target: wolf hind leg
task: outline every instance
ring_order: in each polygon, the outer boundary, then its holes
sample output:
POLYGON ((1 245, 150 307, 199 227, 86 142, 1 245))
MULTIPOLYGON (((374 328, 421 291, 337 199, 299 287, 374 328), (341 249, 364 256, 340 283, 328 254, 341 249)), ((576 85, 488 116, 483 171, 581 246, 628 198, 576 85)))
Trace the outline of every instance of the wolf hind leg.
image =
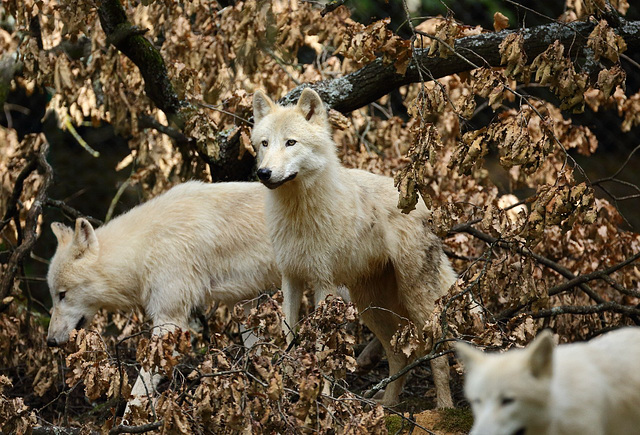
MULTIPOLYGON (((362 317, 365 324, 375 335, 379 340, 386 354, 389 365, 389 376, 393 376, 408 364, 408 358, 401 352, 394 352, 391 345, 391 340, 402 321, 401 317, 385 308, 376 308, 373 304, 370 308, 363 312, 362 317)), ((387 385, 381 403, 386 406, 395 406, 399 401, 399 397, 402 391, 407 375, 405 374, 387 385)))
POLYGON ((436 407, 440 409, 445 408, 453 408, 453 401, 450 386, 450 369, 449 362, 446 355, 431 360, 430 363, 434 384, 436 391, 436 407))

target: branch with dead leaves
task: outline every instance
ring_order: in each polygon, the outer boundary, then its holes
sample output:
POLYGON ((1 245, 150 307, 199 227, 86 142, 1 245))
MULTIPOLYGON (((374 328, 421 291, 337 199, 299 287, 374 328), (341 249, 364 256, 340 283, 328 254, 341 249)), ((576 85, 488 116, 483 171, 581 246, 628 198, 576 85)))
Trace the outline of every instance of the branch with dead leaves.
MULTIPOLYGON (((429 71, 432 80, 450 75, 468 71, 484 66, 493 67, 501 66, 502 62, 499 47, 505 38, 512 34, 521 34, 523 38, 523 48, 530 61, 543 52, 555 41, 570 47, 571 53, 578 53, 587 43, 588 37, 595 27, 595 23, 578 21, 570 23, 555 23, 517 30, 484 33, 455 40, 454 55, 444 58, 429 55, 429 48, 415 49, 415 57, 404 75, 398 74, 393 64, 385 64, 381 58, 352 73, 342 77, 298 86, 281 99, 280 103, 290 104, 296 102, 305 87, 310 87, 317 91, 329 107, 344 113, 350 112, 373 102, 400 86, 421 81, 420 70, 429 71)), ((640 21, 623 21, 622 25, 614 29, 616 34, 623 37, 629 50, 637 50, 640 46, 640 21)))
MULTIPOLYGON (((640 252, 633 255, 621 262, 601 270, 598 270, 588 274, 576 275, 558 263, 542 255, 536 253, 518 243, 496 238, 472 227, 473 223, 468 223, 454 226, 450 233, 464 232, 494 246, 498 246, 502 248, 512 250, 522 255, 531 257, 540 264, 568 279, 568 281, 548 289, 548 296, 554 296, 578 287, 593 300, 597 303, 591 306, 555 307, 545 310, 534 311, 525 313, 536 317, 548 317, 561 314, 590 314, 610 311, 622 314, 631 318, 636 324, 640 324, 640 309, 635 307, 627 306, 611 301, 607 301, 590 288, 586 283, 598 279, 604 280, 613 288, 623 294, 634 297, 640 297, 640 293, 634 290, 624 288, 609 276, 613 273, 640 260, 640 252)), ((496 321, 506 321, 518 314, 522 310, 535 301, 527 301, 494 316, 496 321)))
MULTIPOLYGON (((4 300, 12 290, 15 276, 23 261, 30 253, 38 237, 37 231, 38 225, 38 221, 42 213, 43 207, 47 200, 47 192, 52 180, 52 169, 46 159, 49 147, 43 135, 33 135, 33 141, 40 141, 40 147, 38 152, 20 173, 20 177, 14 188, 11 198, 17 203, 23 187, 23 182, 30 173, 37 169, 40 173, 42 177, 42 183, 26 216, 24 228, 22 231, 23 236, 22 241, 12 252, 7 263, 7 266, 0 282, 0 301, 4 300)), ((6 304, 3 301, 0 305, 0 312, 6 308, 6 304)), ((18 209, 14 205, 12 213, 17 213, 18 209)), ((7 216, 2 220, 9 219, 13 216, 7 216)))

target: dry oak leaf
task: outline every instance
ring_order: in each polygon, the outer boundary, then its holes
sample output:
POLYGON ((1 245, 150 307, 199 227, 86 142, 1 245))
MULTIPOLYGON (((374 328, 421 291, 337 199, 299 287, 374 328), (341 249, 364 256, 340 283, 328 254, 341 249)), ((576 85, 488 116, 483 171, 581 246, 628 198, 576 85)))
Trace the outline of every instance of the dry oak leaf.
POLYGON ((499 44, 499 49, 501 56, 501 64, 506 64, 506 66, 504 74, 508 77, 519 77, 526 69, 527 57, 524 51, 524 36, 520 33, 511 33, 499 44))
POLYGON ((613 29, 608 24, 606 20, 600 20, 588 37, 587 46, 593 49, 594 57, 597 62, 601 57, 603 57, 615 63, 619 62, 619 55, 626 50, 627 46, 623 38, 615 33, 613 29))
POLYGON ((432 39, 428 54, 429 56, 433 56, 437 53, 442 58, 446 58, 453 54, 449 47, 454 48, 455 40, 458 36, 460 32, 460 27, 453 19, 447 19, 436 26, 436 31, 434 35, 437 39, 432 39))
POLYGON ((506 16, 499 12, 495 12, 494 14, 494 18, 493 25, 495 31, 498 32, 505 29, 509 27, 509 20, 506 16))
POLYGON ((622 69, 620 65, 615 65, 609 69, 604 69, 599 72, 596 87, 601 90, 603 94, 603 98, 606 99, 610 97, 615 89, 619 86, 624 90, 626 81, 626 72, 622 69))

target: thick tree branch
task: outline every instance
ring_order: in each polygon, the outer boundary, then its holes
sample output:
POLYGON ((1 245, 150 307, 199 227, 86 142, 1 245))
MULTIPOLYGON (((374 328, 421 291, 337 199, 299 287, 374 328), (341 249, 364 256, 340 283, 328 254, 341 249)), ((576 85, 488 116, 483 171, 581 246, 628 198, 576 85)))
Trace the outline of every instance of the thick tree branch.
POLYGON ((169 78, 163 58, 155 46, 141 34, 145 32, 129 23, 125 10, 119 0, 105 0, 100 3, 98 10, 100 22, 109 42, 129 58, 139 69, 145 83, 145 91, 154 104, 164 112, 168 118, 182 128, 185 121, 184 114, 180 112, 185 105, 178 97, 169 78))
POLYGON ((143 126, 151 127, 174 139, 181 152, 186 156, 188 148, 195 149, 203 160, 210 166, 213 181, 247 180, 251 177, 254 160, 250 154, 238 161, 240 149, 239 135, 234 135, 228 138, 221 134, 218 143, 221 157, 214 159, 208 155, 206 149, 194 139, 186 135, 182 131, 192 112, 188 103, 180 100, 169 78, 165 63, 158 49, 142 35, 146 32, 131 24, 128 19, 120 0, 104 0, 98 10, 100 21, 108 41, 124 54, 138 67, 145 83, 145 91, 153 103, 166 114, 168 119, 177 126, 177 130, 159 123, 149 117, 142 116, 140 120, 143 126))
POLYGON ((11 196, 7 202, 7 206, 5 214, 0 222, 0 231, 11 221, 18 211, 18 202, 23 190, 25 180, 38 166, 38 159, 37 155, 34 155, 20 172, 17 177, 11 196))
MULTIPOLYGON (((567 24, 555 23, 517 30, 507 30, 500 32, 493 32, 462 38, 455 41, 455 52, 461 56, 452 55, 447 58, 431 57, 427 55, 428 49, 416 49, 416 56, 404 75, 397 74, 393 64, 385 64, 380 58, 360 69, 343 77, 298 86, 281 99, 280 103, 289 104, 296 102, 304 87, 310 87, 318 91, 327 105, 343 113, 350 112, 377 100, 400 86, 420 81, 420 73, 418 67, 423 71, 428 71, 433 79, 471 70, 475 66, 500 66, 499 45, 507 35, 518 32, 522 33, 524 40, 524 50, 530 62, 556 40, 564 44, 572 56, 580 52, 586 44, 588 36, 595 26, 595 22, 574 22, 567 24)), ((629 51, 640 49, 640 21, 623 21, 621 25, 613 30, 624 38, 629 51)))

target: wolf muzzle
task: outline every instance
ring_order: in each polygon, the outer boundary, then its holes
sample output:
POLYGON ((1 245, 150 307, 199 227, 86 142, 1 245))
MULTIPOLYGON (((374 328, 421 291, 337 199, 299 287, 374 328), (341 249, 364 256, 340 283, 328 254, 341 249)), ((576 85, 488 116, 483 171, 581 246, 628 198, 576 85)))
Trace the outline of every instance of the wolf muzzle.
POLYGON ((270 181, 272 173, 270 169, 266 168, 262 168, 257 171, 257 175, 260 180, 264 185, 270 189, 275 189, 283 184, 296 178, 297 172, 290 175, 286 178, 280 181, 276 182, 270 181))

